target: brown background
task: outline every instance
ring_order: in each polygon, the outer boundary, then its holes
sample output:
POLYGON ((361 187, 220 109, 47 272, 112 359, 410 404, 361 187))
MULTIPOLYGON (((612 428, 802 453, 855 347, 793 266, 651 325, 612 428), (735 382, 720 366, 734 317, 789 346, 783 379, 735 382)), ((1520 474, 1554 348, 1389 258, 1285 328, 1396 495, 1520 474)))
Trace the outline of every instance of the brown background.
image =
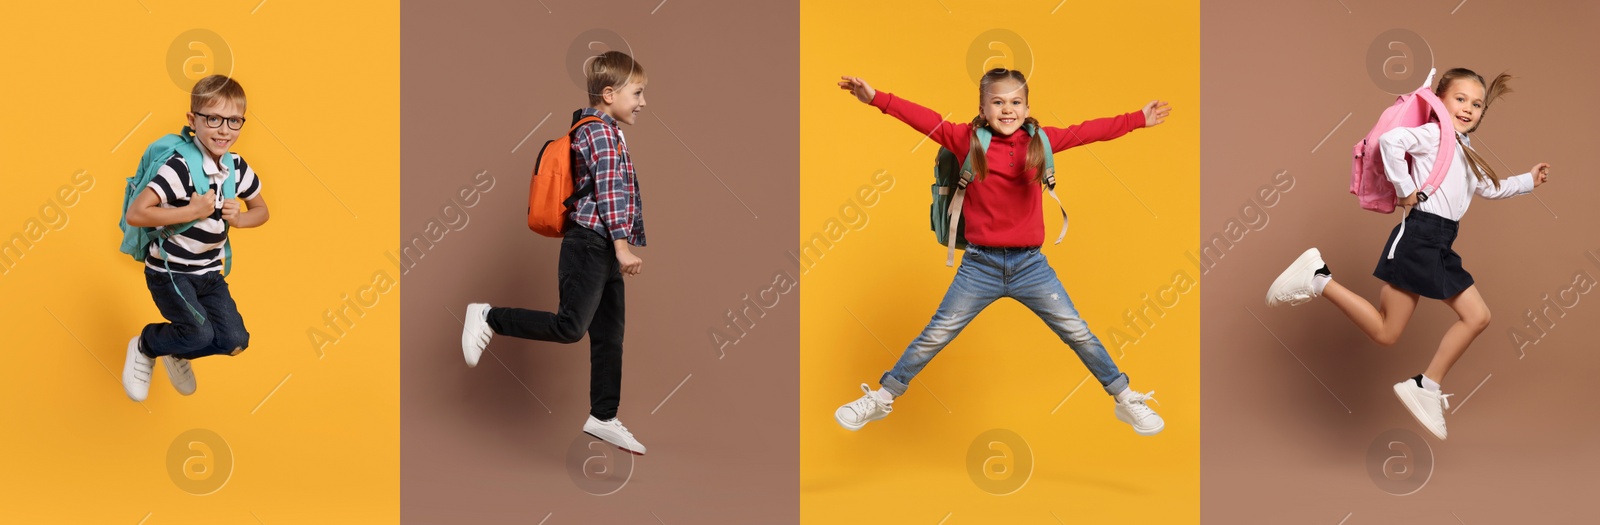
MULTIPOLYGON (((1205 2, 1202 8, 1202 96, 1207 114, 1203 126, 1202 242, 1208 242, 1278 170, 1288 170, 1297 182, 1268 213, 1267 225, 1247 234, 1204 276, 1202 386, 1204 394, 1202 452, 1203 520, 1208 523, 1592 523, 1593 472, 1600 464, 1592 406, 1600 301, 1586 294, 1522 359, 1508 332, 1527 323, 1524 313, 1569 286, 1578 271, 1600 277, 1600 269, 1585 250, 1600 250, 1596 210, 1596 106, 1588 102, 1600 79, 1593 62, 1600 8, 1589 2, 1384 2, 1365 0, 1298 2, 1254 1, 1205 2), (1427 438, 1436 464, 1427 485, 1412 495, 1394 497, 1367 476, 1367 449, 1382 432, 1397 428, 1426 435, 1395 399, 1389 385, 1423 370, 1454 314, 1439 301, 1424 301, 1403 337, 1392 348, 1377 347, 1328 302, 1268 310, 1262 301, 1273 278, 1306 247, 1318 246, 1340 282, 1375 301, 1381 282, 1370 276, 1386 236, 1399 218, 1362 211, 1347 190, 1351 149, 1393 99, 1367 74, 1369 43, 1394 27, 1409 29, 1428 41, 1436 68, 1468 67, 1488 76, 1506 69, 1518 76, 1513 93, 1489 111, 1474 143, 1503 175, 1519 174, 1541 160, 1552 164, 1552 180, 1533 194, 1508 201, 1477 200, 1465 218, 1456 245, 1494 314, 1493 322, 1443 382, 1459 411, 1447 414, 1449 441, 1427 438)), ((1409 88, 1420 85, 1429 65, 1423 62, 1409 88)))
POLYGON ((725 327, 725 312, 770 286, 776 273, 789 269, 797 223, 797 7, 753 2, 405 2, 402 8, 402 242, 410 242, 475 173, 486 169, 496 184, 474 208, 464 229, 447 233, 402 279, 402 517, 408 523, 772 523, 798 520, 797 397, 798 288, 789 293, 720 359, 708 330, 725 327), (588 341, 563 345, 497 337, 476 369, 464 366, 459 348, 460 316, 468 302, 554 310, 559 240, 540 237, 525 228, 527 180, 540 145, 567 129, 572 111, 587 104, 584 91, 569 78, 567 52, 575 37, 597 27, 621 35, 648 73, 647 106, 635 126, 623 126, 642 186, 649 247, 635 250, 645 261, 643 275, 627 280, 628 315, 621 418, 649 449, 622 490, 603 498, 582 491, 568 478, 566 450, 580 434, 588 409, 588 341))

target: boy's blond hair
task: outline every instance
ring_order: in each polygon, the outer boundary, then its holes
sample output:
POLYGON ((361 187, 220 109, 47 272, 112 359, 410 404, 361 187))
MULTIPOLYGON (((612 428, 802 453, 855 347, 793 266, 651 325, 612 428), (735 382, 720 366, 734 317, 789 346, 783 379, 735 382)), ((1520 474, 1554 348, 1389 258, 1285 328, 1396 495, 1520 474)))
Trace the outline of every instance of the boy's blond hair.
POLYGON ((194 86, 191 92, 191 111, 197 111, 218 100, 225 100, 235 103, 242 113, 246 106, 246 99, 244 90, 238 82, 225 75, 210 75, 199 80, 194 86))
POLYGON ((609 51, 589 59, 585 73, 590 106, 603 103, 603 91, 608 87, 619 91, 630 81, 644 78, 644 71, 641 65, 626 53, 615 51, 609 51))

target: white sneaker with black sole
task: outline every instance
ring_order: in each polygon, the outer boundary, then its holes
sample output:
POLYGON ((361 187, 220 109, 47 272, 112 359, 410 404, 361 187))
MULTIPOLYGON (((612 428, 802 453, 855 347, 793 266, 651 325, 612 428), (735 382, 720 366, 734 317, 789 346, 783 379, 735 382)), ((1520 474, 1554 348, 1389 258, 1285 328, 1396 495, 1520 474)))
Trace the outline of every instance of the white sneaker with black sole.
POLYGON ((1445 440, 1447 436, 1447 431, 1443 411, 1450 407, 1447 398, 1454 394, 1444 394, 1430 390, 1422 386, 1419 378, 1409 378, 1394 385, 1394 391, 1401 402, 1413 417, 1438 439, 1445 440))
POLYGON ((1158 434, 1164 429, 1164 420, 1147 405, 1147 401, 1156 401, 1153 397, 1154 392, 1141 393, 1130 391, 1116 399, 1115 414, 1117 419, 1132 426, 1137 434, 1147 436, 1158 434))
POLYGON ((139 349, 140 336, 135 336, 128 343, 122 380, 125 391, 129 398, 137 402, 141 402, 147 398, 155 360, 143 354, 139 349))
POLYGON ((170 356, 163 356, 159 359, 164 363, 170 380, 175 389, 181 394, 186 396, 191 395, 196 391, 197 385, 189 360, 177 358, 170 356))
POLYGON ((1287 268, 1277 277, 1270 287, 1266 296, 1266 302, 1269 308, 1285 304, 1293 306, 1308 302, 1320 295, 1316 290, 1314 280, 1318 274, 1331 276, 1317 248, 1310 248, 1304 252, 1287 268))
POLYGON ((641 456, 646 453, 646 449, 616 417, 608 421, 602 421, 590 415, 584 426, 584 433, 613 445, 626 452, 641 456))
POLYGON ((846 404, 837 409, 835 414, 836 420, 841 426, 850 431, 857 431, 869 422, 882 419, 892 412, 893 400, 884 401, 877 396, 867 384, 863 383, 861 387, 864 394, 861 398, 846 404))
POLYGON ((462 338, 462 347, 465 360, 468 367, 475 367, 494 333, 487 323, 487 313, 491 306, 486 303, 470 303, 466 309, 462 338))

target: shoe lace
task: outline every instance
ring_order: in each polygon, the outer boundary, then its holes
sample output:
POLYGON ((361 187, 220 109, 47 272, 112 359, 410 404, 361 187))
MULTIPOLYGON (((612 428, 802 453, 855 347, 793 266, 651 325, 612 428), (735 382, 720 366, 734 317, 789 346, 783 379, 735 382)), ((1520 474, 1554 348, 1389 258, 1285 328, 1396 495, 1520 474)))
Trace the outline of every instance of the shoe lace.
POLYGON ((1159 406, 1160 402, 1153 397, 1155 392, 1152 391, 1147 393, 1131 392, 1132 394, 1124 404, 1133 415, 1141 419, 1154 414, 1153 410, 1148 407, 1146 401, 1155 401, 1159 406))
POLYGON ((1441 402, 1444 410, 1449 410, 1450 406, 1448 398, 1455 394, 1443 394, 1439 397, 1441 402))
POLYGON ((847 405, 858 418, 863 418, 872 411, 880 409, 885 405, 872 394, 872 390, 865 382, 860 386, 864 394, 861 398, 847 405))

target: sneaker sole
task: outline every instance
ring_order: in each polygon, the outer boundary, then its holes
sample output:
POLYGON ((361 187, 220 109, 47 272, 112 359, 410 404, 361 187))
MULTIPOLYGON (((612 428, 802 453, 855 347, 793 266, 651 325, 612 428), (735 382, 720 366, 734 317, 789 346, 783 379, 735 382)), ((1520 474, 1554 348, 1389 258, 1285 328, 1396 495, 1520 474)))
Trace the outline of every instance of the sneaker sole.
POLYGON ((487 328, 481 314, 475 315, 473 306, 469 305, 466 312, 466 318, 461 339, 464 359, 469 368, 475 367, 484 352, 484 348, 476 351, 478 355, 474 356, 472 347, 475 342, 472 337, 482 329, 487 328))
POLYGON ((1127 424, 1138 434, 1142 436, 1149 436, 1159 434, 1164 428, 1164 421, 1152 431, 1142 431, 1128 418, 1119 411, 1115 415, 1118 420, 1127 424))
POLYGON ((1320 265, 1316 263, 1321 261, 1320 252, 1315 248, 1310 248, 1304 252, 1287 268, 1277 277, 1269 288, 1266 298, 1266 305, 1271 306, 1277 306, 1284 304, 1295 305, 1295 303, 1276 303, 1273 298, 1279 294, 1280 289, 1286 287, 1289 282, 1305 272, 1314 272, 1320 265))
POLYGON ((646 454, 643 452, 638 452, 624 447, 592 433, 585 431, 583 433, 608 444, 611 444, 620 450, 638 456, 642 456, 646 454))
POLYGON ((1428 431, 1437 438, 1441 440, 1446 440, 1446 436, 1441 434, 1424 420, 1424 416, 1425 412, 1422 410, 1421 403, 1417 398, 1408 391, 1410 389, 1403 383, 1394 385, 1393 389, 1397 397, 1413 418, 1428 431))

